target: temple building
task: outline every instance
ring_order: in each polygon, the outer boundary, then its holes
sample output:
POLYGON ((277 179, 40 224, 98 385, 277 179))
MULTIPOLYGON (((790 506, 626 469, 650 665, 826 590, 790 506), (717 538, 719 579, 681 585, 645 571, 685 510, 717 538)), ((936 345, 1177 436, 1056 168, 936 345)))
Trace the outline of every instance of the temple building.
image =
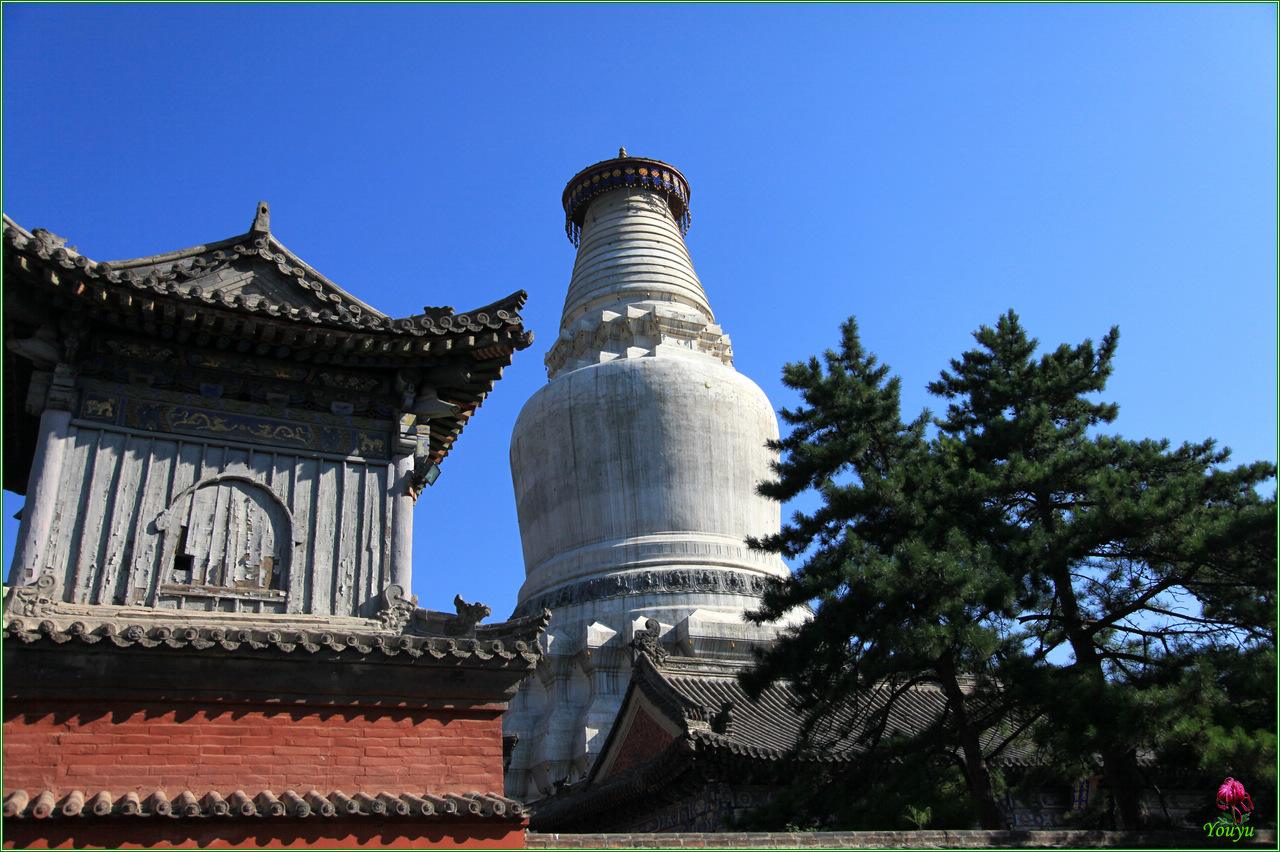
MULTIPOLYGON (((845 708, 826 728, 833 733, 815 731, 810 746, 801 751, 803 716, 798 699, 785 682, 771 684, 758 699, 750 697, 739 683, 740 661, 668 653, 660 641, 660 625, 652 619, 631 641, 633 674, 620 711, 588 775, 577 783, 567 785, 535 803, 531 828, 547 832, 709 832, 731 830, 766 805, 801 772, 812 778, 847 765, 858 753, 858 739, 879 702, 845 708)), ((915 731, 932 724, 947 703, 937 687, 914 687, 898 701, 886 723, 888 731, 915 731)))
MULTIPOLYGON (((740 831, 766 813, 773 823, 790 812, 775 800, 800 777, 845 789, 865 771, 857 763, 870 742, 882 735, 917 734, 946 724, 949 700, 939 684, 926 682, 895 689, 896 701, 887 703, 888 688, 870 689, 828 712, 806 733, 804 704, 785 680, 773 683, 755 698, 740 684, 741 661, 669 652, 660 639, 660 625, 652 619, 630 642, 633 672, 620 711, 587 775, 532 803, 531 830, 547 833, 650 833, 740 831)), ((1067 827, 1107 801, 1097 766, 1070 780, 1043 772, 1047 755, 1030 737, 1006 738, 1009 729, 991 729, 983 736, 987 762, 1006 781, 999 804, 1008 829, 1067 827)), ((1174 826, 1206 807, 1204 792, 1215 780, 1162 769, 1146 755, 1140 760, 1148 783, 1143 792, 1144 806, 1154 819, 1174 826)))
POLYGON ((732 345, 714 315, 683 238, 690 224, 690 186, 678 168, 622 152, 618 157, 592 165, 571 178, 562 197, 568 235, 578 249, 557 337, 545 359, 549 381, 525 405, 513 430, 511 462, 526 572, 515 615, 528 616, 548 608, 555 615, 544 639, 546 658, 518 693, 503 726, 517 740, 505 787, 510 796, 533 801, 587 775, 620 708, 631 675, 629 644, 650 618, 658 624, 662 642, 681 653, 746 663, 753 645, 770 640, 776 629, 748 625, 741 615, 756 606, 766 578, 789 574, 781 557, 750 551, 745 538, 779 531, 779 505, 756 494, 756 484, 772 475, 766 441, 778 437, 776 416, 766 396, 752 381, 734 370, 732 345))
POLYGON ((481 624, 489 608, 455 598, 456 613, 424 611, 411 596, 412 508, 515 353, 532 342, 519 317, 524 292, 467 312, 432 306, 413 316, 393 319, 341 289, 284 247, 270 231, 268 205, 260 204, 247 234, 158 256, 103 263, 86 258, 53 234, 4 221, 4 488, 26 496, 4 605, 4 840, 8 846, 101 845, 522 846, 526 813, 503 793, 502 714, 518 683, 536 669, 547 614, 537 609, 502 624, 481 624))

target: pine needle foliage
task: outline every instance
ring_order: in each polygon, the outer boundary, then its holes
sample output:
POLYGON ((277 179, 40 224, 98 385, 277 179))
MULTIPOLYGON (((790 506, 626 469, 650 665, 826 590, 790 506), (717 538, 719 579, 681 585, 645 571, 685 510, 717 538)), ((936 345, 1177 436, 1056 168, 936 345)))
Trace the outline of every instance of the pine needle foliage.
POLYGON ((1276 468, 1265 461, 1229 468, 1229 452, 1210 441, 1182 444, 1104 434, 1119 408, 1099 398, 1113 369, 1119 331, 1037 355, 1038 345, 1011 310, 974 334, 976 345, 953 361, 928 388, 947 405, 943 416, 901 419, 900 381, 861 344, 853 318, 842 325, 839 349, 784 368, 783 382, 800 393, 802 405, 780 412, 791 431, 776 443, 775 479, 759 485, 760 494, 782 502, 812 489, 822 498, 816 511, 796 513, 777 535, 749 541, 752 547, 802 561, 792 578, 770 585, 752 619, 767 623, 808 605, 814 616, 786 633, 743 679, 750 691, 784 678, 801 697, 812 749, 855 734, 867 762, 921 755, 951 760, 963 777, 973 812, 985 827, 1002 827, 1000 765, 1012 747, 1037 746, 1043 765, 1102 773, 1113 804, 1110 820, 1126 828, 1148 820, 1141 793, 1158 761, 1249 766, 1261 771, 1269 758, 1274 767, 1275 737, 1255 726, 1268 704, 1241 666, 1259 666, 1271 680, 1270 709, 1274 717, 1276 496, 1258 496, 1276 468), (908 731, 897 719, 897 705, 925 684, 946 696, 942 712, 929 729, 908 731), (1227 714, 1184 711, 1188 696, 1216 696, 1207 706, 1248 708, 1245 730, 1230 729, 1227 714))

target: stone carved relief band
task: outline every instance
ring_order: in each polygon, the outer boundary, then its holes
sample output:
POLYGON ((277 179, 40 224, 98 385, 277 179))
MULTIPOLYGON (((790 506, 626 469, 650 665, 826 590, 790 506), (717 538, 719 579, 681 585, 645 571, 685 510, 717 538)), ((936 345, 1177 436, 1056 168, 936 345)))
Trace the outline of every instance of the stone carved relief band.
POLYGON ((299 423, 177 403, 147 401, 128 398, 121 400, 97 391, 85 391, 78 411, 81 419, 151 432, 177 433, 216 439, 228 439, 342 455, 385 459, 389 457, 389 441, 386 435, 368 430, 318 424, 299 423))
POLYGON ((719 569, 681 568, 639 571, 598 577, 562 587, 529 599, 519 605, 513 614, 513 618, 540 612, 543 608, 555 610, 563 607, 623 596, 666 593, 685 595, 693 593, 730 594, 758 596, 763 593, 767 578, 755 573, 719 569))

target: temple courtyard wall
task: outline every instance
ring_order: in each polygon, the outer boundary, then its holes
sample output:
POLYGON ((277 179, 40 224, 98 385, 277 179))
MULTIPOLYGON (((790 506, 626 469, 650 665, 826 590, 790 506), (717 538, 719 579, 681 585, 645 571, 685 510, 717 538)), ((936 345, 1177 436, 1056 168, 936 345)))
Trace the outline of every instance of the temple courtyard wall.
POLYGON ((130 701, 82 702, 72 700, 33 702, 4 715, 5 786, 16 789, 107 790, 122 791, 140 786, 173 791, 221 789, 322 791, 445 790, 502 790, 501 716, 495 708, 470 712, 415 708, 345 708, 283 707, 278 704, 171 703, 130 701))

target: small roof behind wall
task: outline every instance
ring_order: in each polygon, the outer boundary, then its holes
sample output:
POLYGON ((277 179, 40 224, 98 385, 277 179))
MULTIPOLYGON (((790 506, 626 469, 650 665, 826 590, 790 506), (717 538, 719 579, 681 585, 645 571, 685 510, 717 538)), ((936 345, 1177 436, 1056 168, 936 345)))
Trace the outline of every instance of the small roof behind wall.
MULTIPOLYGON (((886 732, 923 732, 940 723, 947 708, 947 697, 935 683, 905 685, 883 721, 880 717, 889 691, 886 687, 872 688, 817 722, 807 739, 801 700, 785 681, 771 685, 758 697, 749 696, 738 677, 751 664, 738 660, 690 657, 666 653, 654 629, 637 632, 631 680, 614 723, 587 777, 533 804, 532 829, 542 832, 620 831, 668 804, 693 797, 706 783, 725 782, 779 789, 797 772, 817 771, 822 764, 848 764, 855 761, 882 720, 886 732)), ((1030 743, 1021 739, 1002 745, 997 762, 1002 765, 1027 765, 1038 760, 1030 743)))

